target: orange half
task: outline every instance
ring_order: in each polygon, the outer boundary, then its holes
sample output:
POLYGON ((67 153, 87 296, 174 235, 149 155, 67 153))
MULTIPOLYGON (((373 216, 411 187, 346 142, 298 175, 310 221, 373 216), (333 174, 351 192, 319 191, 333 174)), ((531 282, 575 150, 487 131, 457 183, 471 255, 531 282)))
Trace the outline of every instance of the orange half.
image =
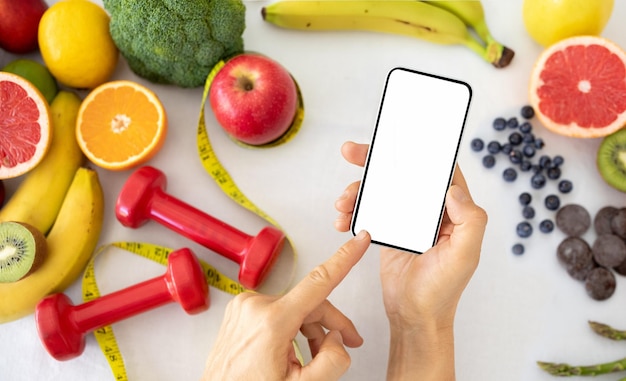
POLYGON ((100 167, 112 170, 125 170, 141 164, 149 160, 157 153, 164 143, 167 127, 167 119, 165 110, 161 102, 154 92, 144 86, 132 81, 121 80, 104 83, 91 91, 81 104, 77 120, 76 136, 79 146, 89 160, 100 167))

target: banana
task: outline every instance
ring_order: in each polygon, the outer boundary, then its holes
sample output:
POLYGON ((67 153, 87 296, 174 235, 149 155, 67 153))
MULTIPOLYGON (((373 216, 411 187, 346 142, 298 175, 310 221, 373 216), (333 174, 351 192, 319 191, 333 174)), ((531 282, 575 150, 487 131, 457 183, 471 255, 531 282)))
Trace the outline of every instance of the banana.
POLYGON ((484 10, 481 1, 477 0, 444 1, 440 0, 422 0, 429 4, 438 7, 456 15, 469 27, 473 29, 480 38, 484 41, 487 46, 488 54, 497 56, 491 59, 503 67, 509 64, 514 55, 514 51, 498 42, 492 35, 487 25, 484 10))
POLYGON ((16 221, 28 223, 43 233, 47 233, 54 222, 72 180, 76 171, 84 162, 84 156, 76 141, 75 132, 76 121, 81 100, 76 94, 66 91, 60 91, 51 103, 50 108, 53 131, 51 145, 46 155, 40 163, 28 173, 15 192, 0 211, 0 221, 16 221))
POLYGON ((482 44, 472 36, 464 22, 457 16, 445 10, 421 1, 377 1, 355 0, 323 1, 297 0, 280 0, 262 8, 262 16, 265 21, 280 27, 291 29, 310 30, 357 30, 397 34, 421 39, 440 44, 460 44, 464 45, 472 50, 485 60, 498 67, 498 63, 482 44))
POLYGON ((55 222, 46 238, 48 249, 47 256, 39 269, 21 280, 13 283, 0 283, 0 323, 12 321, 33 313, 38 302, 49 294, 63 291, 79 277, 90 259, 97 245, 102 227, 104 214, 104 196, 97 172, 88 168, 80 167, 76 172, 62 204, 55 222))

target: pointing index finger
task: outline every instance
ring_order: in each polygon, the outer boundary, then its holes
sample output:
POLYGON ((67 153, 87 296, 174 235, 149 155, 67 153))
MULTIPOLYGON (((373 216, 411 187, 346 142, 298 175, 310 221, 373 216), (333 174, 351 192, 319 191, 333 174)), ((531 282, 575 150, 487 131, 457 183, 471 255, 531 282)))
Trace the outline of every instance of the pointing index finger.
POLYGON ((302 319, 308 315, 322 303, 345 277, 351 269, 361 258, 369 246, 370 242, 370 235, 365 231, 361 231, 360 233, 340 247, 337 252, 326 261, 315 268, 290 291, 280 299, 281 303, 285 303, 287 308, 302 319))

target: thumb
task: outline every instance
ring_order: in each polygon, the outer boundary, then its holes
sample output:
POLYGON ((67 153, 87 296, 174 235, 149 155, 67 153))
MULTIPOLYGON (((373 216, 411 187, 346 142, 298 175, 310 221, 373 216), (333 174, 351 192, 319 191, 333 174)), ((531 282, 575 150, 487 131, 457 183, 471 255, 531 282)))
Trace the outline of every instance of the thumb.
POLYGON ((454 227, 452 238, 468 244, 476 244, 481 245, 487 221, 487 213, 481 208, 475 204, 467 192, 460 185, 452 185, 448 191, 446 199, 446 209, 448 216, 454 227))
POLYGON ((349 355, 345 348, 339 331, 329 331, 322 342, 317 355, 312 360, 303 370, 302 375, 302 380, 309 381, 314 381, 321 380, 330 381, 339 380, 344 373, 348 370, 351 360, 349 355))

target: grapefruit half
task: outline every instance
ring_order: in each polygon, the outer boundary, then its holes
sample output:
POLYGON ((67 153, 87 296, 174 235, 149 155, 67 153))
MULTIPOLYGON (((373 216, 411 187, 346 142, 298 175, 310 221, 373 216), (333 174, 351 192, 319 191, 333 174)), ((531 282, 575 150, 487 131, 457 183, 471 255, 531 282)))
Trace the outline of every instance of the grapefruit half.
POLYGON ((596 138, 606 136, 622 128, 626 123, 626 53, 618 45, 607 39, 596 36, 578 36, 562 40, 545 49, 538 58, 531 73, 529 84, 529 100, 542 124, 551 131, 562 135, 581 138, 596 138))
POLYGON ((13 178, 28 172, 42 160, 50 144, 51 134, 50 118, 48 104, 44 97, 33 84, 20 76, 10 73, 0 71, 0 179, 13 178))

